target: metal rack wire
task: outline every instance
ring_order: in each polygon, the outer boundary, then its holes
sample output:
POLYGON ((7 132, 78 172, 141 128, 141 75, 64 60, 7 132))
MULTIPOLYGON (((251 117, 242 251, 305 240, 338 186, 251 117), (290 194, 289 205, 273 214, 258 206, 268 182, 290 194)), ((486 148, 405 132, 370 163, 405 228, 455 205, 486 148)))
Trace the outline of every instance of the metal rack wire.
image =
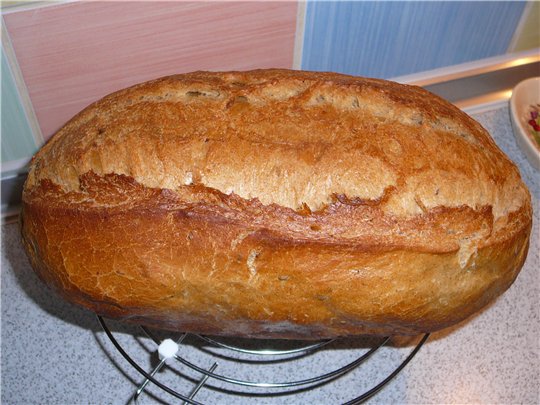
MULTIPOLYGON (((232 395, 261 397, 280 397, 286 395, 293 395, 310 390, 316 390, 333 383, 364 363, 389 342, 390 337, 371 340, 370 347, 355 350, 355 357, 346 364, 340 364, 329 370, 285 381, 271 379, 283 374, 275 371, 275 366, 295 367, 301 360, 332 350, 331 346, 339 341, 330 340, 313 343, 299 342, 287 342, 287 347, 282 347, 262 349, 257 347, 258 342, 228 343, 226 339, 219 340, 200 335, 182 333, 174 339, 179 349, 171 358, 163 358, 148 372, 132 357, 115 337, 104 319, 98 315, 99 323, 117 350, 144 378, 132 397, 134 403, 138 404, 149 383, 155 384, 160 389, 185 403, 203 405, 194 398, 204 388, 232 395), (178 377, 192 381, 194 386, 189 393, 181 393, 156 377, 157 373, 164 367, 175 368, 178 377), (237 370, 255 364, 259 371, 264 365, 272 369, 265 375, 268 379, 258 380, 237 376, 229 370, 216 371, 219 366, 218 362, 230 361, 237 370), (193 342, 189 344, 213 362, 210 367, 201 365, 179 353, 188 338, 193 342), (186 371, 190 372, 193 376, 187 376, 186 371)), ((429 337, 426 333, 403 360, 392 368, 382 379, 373 383, 359 395, 343 403, 348 405, 361 403, 375 394, 394 378, 414 357, 429 337)), ((141 330, 156 346, 156 351, 165 340, 146 327, 140 326, 141 330)))

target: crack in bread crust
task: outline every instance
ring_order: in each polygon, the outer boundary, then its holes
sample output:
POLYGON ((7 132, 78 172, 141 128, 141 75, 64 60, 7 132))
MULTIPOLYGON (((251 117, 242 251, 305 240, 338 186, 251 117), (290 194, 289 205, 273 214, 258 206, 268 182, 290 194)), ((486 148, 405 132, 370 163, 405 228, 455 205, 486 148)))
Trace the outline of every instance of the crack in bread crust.
POLYGON ((80 191, 65 192, 57 185, 48 180, 42 180, 40 186, 26 193, 26 201, 35 206, 41 206, 56 210, 85 212, 91 215, 123 213, 127 211, 138 212, 142 215, 163 215, 188 216, 220 226, 239 224, 259 236, 287 243, 311 243, 348 246, 366 251, 403 249, 435 253, 455 252, 464 245, 473 249, 484 247, 504 239, 513 237, 528 225, 526 213, 521 211, 508 216, 504 232, 494 230, 494 220, 491 206, 486 206, 475 210, 467 206, 455 207, 438 207, 427 210, 420 215, 405 219, 389 215, 382 208, 395 192, 395 188, 388 188, 379 199, 371 200, 350 199, 342 195, 334 196, 333 201, 318 211, 303 212, 274 204, 264 205, 257 199, 246 200, 235 194, 227 194, 200 184, 191 184, 174 190, 144 187, 132 178, 122 175, 110 174, 102 177, 92 172, 80 177, 80 191))

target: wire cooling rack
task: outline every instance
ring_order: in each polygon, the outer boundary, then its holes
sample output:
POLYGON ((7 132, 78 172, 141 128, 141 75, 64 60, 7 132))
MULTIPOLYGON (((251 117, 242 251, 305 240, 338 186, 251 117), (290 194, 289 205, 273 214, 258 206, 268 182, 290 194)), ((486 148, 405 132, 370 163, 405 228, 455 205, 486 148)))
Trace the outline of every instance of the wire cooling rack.
POLYGON ((103 318, 98 316, 99 323, 117 350, 144 378, 134 393, 132 399, 135 404, 139 404, 144 393, 148 393, 148 385, 152 383, 170 396, 171 401, 192 404, 204 404, 195 397, 214 398, 208 403, 261 403, 263 399, 276 398, 278 402, 301 403, 300 395, 309 392, 316 395, 319 390, 324 401, 324 389, 333 389, 339 380, 350 376, 354 370, 353 381, 347 382, 350 391, 350 384, 360 387, 356 396, 342 402, 347 405, 361 403, 377 393, 399 373, 414 357, 429 337, 426 333, 406 356, 391 364, 387 364, 383 373, 369 373, 368 379, 360 373, 363 365, 378 355, 386 362, 393 361, 380 349, 397 350, 386 346, 391 337, 366 338, 361 346, 352 350, 352 354, 344 364, 335 364, 333 352, 340 350, 343 340, 329 340, 317 342, 283 341, 266 341, 239 339, 213 338, 201 335, 184 333, 178 334, 156 331, 140 326, 145 335, 149 337, 153 347, 149 349, 148 356, 158 354, 157 364, 147 370, 128 353, 137 347, 120 343, 103 318), (158 377, 158 372, 169 369, 174 378, 165 382, 158 377), (213 395, 200 395, 202 389, 213 395), (314 369, 308 365, 318 364, 314 369))

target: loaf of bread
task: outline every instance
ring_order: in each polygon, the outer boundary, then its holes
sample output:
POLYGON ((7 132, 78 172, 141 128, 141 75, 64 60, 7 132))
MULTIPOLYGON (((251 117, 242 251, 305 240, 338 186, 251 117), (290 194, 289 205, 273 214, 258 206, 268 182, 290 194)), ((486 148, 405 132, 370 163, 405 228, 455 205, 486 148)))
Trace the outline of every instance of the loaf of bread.
POLYGON ((24 190, 21 223, 24 244, 33 266, 43 281, 69 300, 105 316, 159 328, 207 334, 262 338, 315 339, 363 334, 413 334, 438 330, 463 320, 504 292, 514 281, 527 255, 532 216, 530 196, 515 165, 501 152, 484 128, 456 107, 419 87, 336 74, 281 70, 260 70, 248 72, 199 72, 162 78, 116 92, 93 104, 71 119, 34 157, 24 190))

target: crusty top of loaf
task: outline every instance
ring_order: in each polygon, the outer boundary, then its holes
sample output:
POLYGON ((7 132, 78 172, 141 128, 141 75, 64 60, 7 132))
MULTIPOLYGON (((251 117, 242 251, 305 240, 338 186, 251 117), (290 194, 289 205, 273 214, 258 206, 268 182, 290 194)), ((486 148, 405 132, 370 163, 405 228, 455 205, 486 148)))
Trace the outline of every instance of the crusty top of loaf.
MULTIPOLYGON (((275 69, 246 72, 198 72, 161 78, 114 93, 89 106, 61 128, 33 160, 26 187, 27 193, 47 180, 67 193, 87 190, 81 182, 85 175, 124 175, 146 188, 168 190, 193 201, 207 199, 207 194, 193 192, 194 186, 264 206, 312 214, 325 212, 334 204, 375 206, 388 218, 410 220, 429 215, 443 208, 489 213, 492 233, 497 233, 508 224, 508 215, 528 207, 530 198, 516 167, 499 149, 484 128, 450 103, 420 88, 381 80, 361 78, 337 74, 279 70, 275 69)), ((95 198, 91 203, 97 206, 108 203, 95 198)))

